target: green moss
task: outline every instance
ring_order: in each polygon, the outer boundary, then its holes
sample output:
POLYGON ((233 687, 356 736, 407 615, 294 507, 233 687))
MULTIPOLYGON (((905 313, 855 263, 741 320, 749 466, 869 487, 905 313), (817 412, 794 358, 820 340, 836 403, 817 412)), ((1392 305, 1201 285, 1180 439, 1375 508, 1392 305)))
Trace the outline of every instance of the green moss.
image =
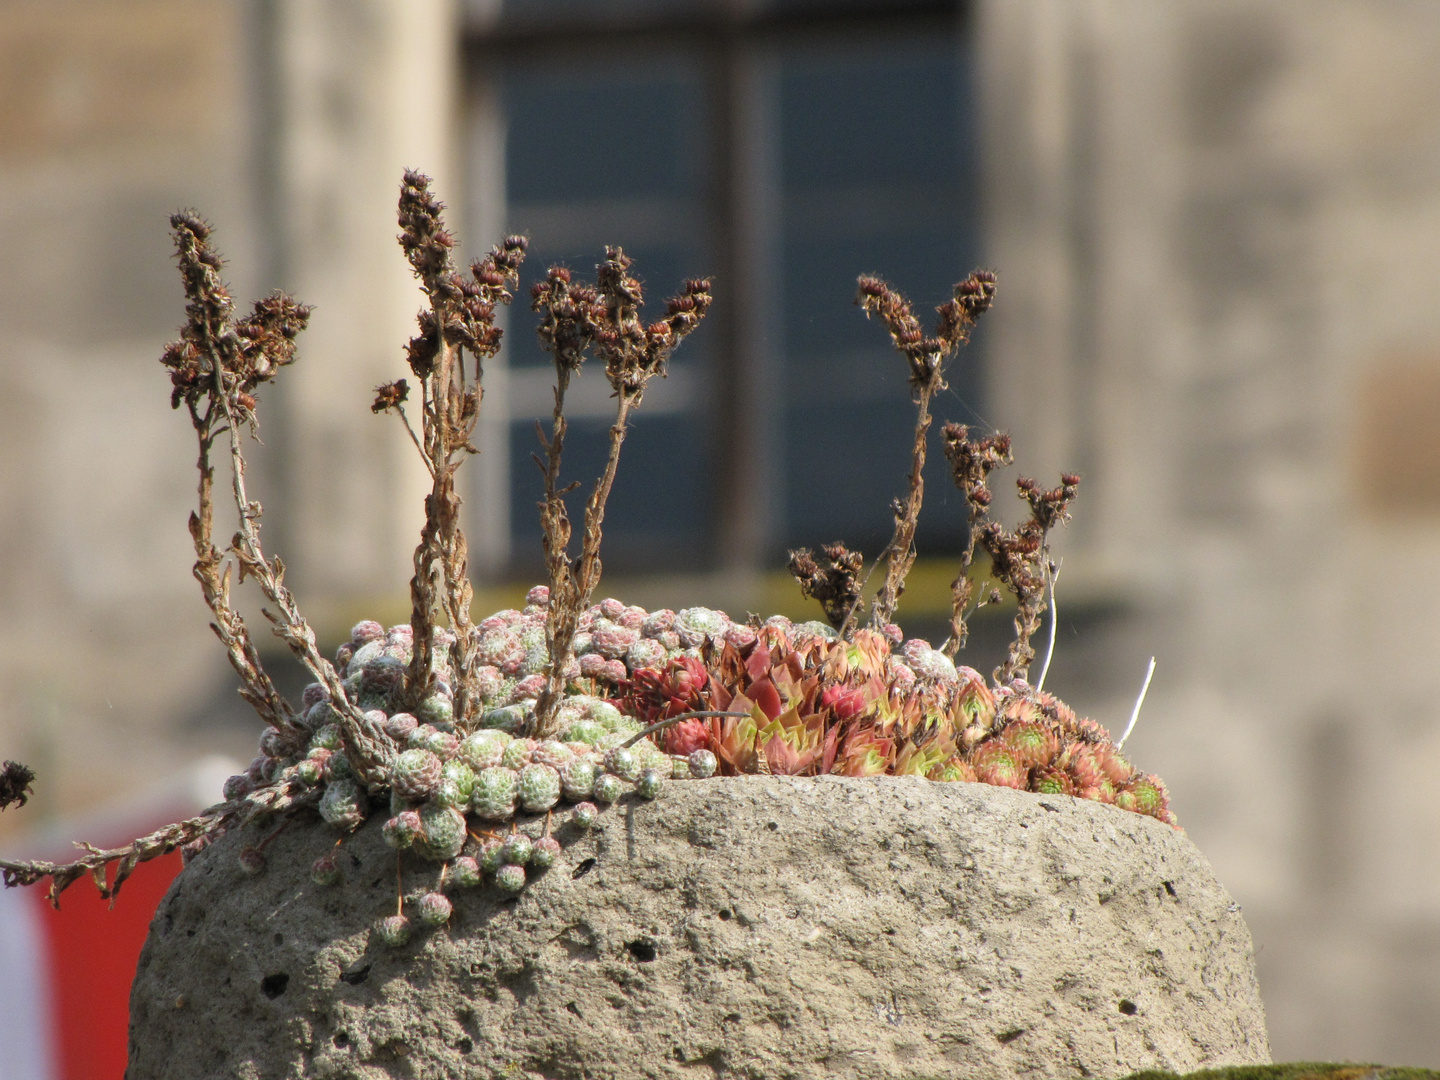
MULTIPOLYGON (((1267 1065, 1250 1065, 1198 1071, 1183 1075, 1183 1080, 1440 1080, 1440 1072, 1428 1069, 1408 1067, 1390 1067, 1370 1064, 1298 1062, 1267 1065)), ((1122 1080, 1181 1080, 1181 1075, 1158 1070, 1148 1070, 1131 1074, 1122 1080)))

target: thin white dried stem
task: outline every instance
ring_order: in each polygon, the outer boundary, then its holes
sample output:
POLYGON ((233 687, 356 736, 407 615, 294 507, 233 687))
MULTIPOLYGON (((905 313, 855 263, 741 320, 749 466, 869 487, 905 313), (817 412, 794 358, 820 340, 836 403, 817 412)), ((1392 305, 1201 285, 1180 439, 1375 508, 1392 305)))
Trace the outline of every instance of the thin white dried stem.
POLYGON ((1063 562, 1062 558, 1058 563, 1046 563, 1046 569, 1050 618, 1049 633, 1046 656, 1035 688, 1037 692, 1042 692, 1054 652, 1057 634, 1058 612, 1055 599, 1055 588, 1063 562))
POLYGON ((1134 729, 1156 667, 1156 660, 1153 656, 1150 660, 1146 675, 1141 689, 1124 732, 1116 744, 1116 750, 1122 749, 1126 741, 1134 729))

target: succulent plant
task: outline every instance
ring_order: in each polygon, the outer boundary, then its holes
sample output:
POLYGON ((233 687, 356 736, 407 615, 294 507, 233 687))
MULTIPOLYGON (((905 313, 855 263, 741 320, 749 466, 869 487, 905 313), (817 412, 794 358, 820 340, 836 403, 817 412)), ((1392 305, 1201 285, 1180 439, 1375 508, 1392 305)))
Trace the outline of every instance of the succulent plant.
POLYGON ((533 762, 520 770, 517 786, 517 795, 520 805, 526 810, 532 812, 541 812, 550 809, 558 802, 561 794, 561 778, 555 767, 537 762, 533 762))
POLYGON ((420 810, 421 830, 416 846, 428 857, 436 861, 448 861, 461 853, 467 836, 465 816, 455 807, 432 801, 420 810))
POLYGON ((646 768, 639 775, 635 782, 635 789, 637 794, 646 799, 654 799, 658 797, 663 789, 667 773, 663 774, 660 770, 653 768, 646 768))
POLYGON ((315 860, 312 864, 310 875, 313 882, 318 885, 328 887, 338 884, 341 879, 341 875, 336 858, 332 853, 326 853, 315 860))
POLYGON ((607 772, 629 782, 634 782, 640 774, 642 767, 639 757, 634 749, 625 747, 617 747, 605 753, 604 766, 607 772))
POLYGON ((620 798, 624 790, 624 785, 620 778, 612 773, 602 773, 596 778, 591 796, 597 801, 604 803, 613 803, 620 798))
POLYGON ((469 763, 457 757, 444 762, 441 772, 441 782, 437 792, 444 795, 449 804, 463 807, 471 798, 476 778, 476 773, 469 763))
POLYGON ((1015 751, 1024 765, 1031 766, 1048 765, 1059 751, 1059 740, 1054 732, 1040 723, 1026 720, 1009 723, 1000 734, 1000 740, 1003 745, 1015 751))
POLYGON ((1160 816, 1162 811, 1168 810, 1168 792, 1159 777, 1152 775, 1141 775, 1133 778, 1125 788, 1116 794, 1116 805, 1150 816, 1160 816))
MULTIPOLYGON (((417 747, 398 754, 391 768, 390 783, 395 792, 406 799, 421 800, 432 794, 440 781, 443 767, 440 758, 431 750, 417 747)), ((424 738, 422 726, 412 733, 412 737, 424 738)))
POLYGON ((382 827, 382 838, 387 845, 398 850, 403 850, 412 846, 421 835, 422 823, 420 813, 414 810, 403 810, 387 820, 382 827))
POLYGON ((338 781, 348 781, 353 782, 356 778, 353 767, 347 754, 343 751, 332 751, 324 760, 323 768, 324 780, 328 783, 338 781))
POLYGON ((241 870, 246 876, 256 876, 265 868, 266 862, 263 852, 255 847, 251 846, 242 849, 237 860, 241 870))
POLYGON ((339 725, 329 724, 316 731, 311 741, 311 747, 332 750, 340 750, 343 744, 343 739, 339 725))
POLYGON ((496 871, 495 878, 497 886, 505 892, 518 893, 524 886, 526 882, 526 874, 523 866, 507 862, 496 871))
POLYGON ((1073 781, 1066 771, 1049 766, 1039 766, 1034 770, 1031 780, 1031 790, 1043 794, 1075 795, 1076 789, 1073 781))
POLYGON ((682 610, 677 613, 674 627, 682 643, 688 647, 698 646, 705 643, 708 638, 723 636, 729 621, 723 613, 703 607, 693 607, 682 610))
POLYGON ((446 881, 449 887, 460 889, 474 888, 482 883, 482 873, 481 866, 475 858, 468 856, 459 856, 449 866, 449 871, 446 881))
POLYGON ((561 785, 561 792, 564 798, 571 801, 578 801, 588 798, 593 793, 596 780, 599 774, 599 768, 591 758, 575 756, 561 765, 558 771, 561 785))
POLYGON ((449 920, 453 912, 453 906, 450 900, 441 892, 433 891, 422 895, 416 905, 417 916, 420 921, 427 926, 436 927, 443 925, 449 920))
POLYGON ((472 733, 462 740, 457 748, 457 757, 468 765, 475 773, 501 764, 504 749, 513 739, 508 733, 493 729, 486 729, 472 733))
POLYGON ((530 763, 535 744, 531 739, 514 739, 502 749, 501 765, 508 769, 518 771, 530 763))
POLYGON ((503 842, 501 855, 503 863, 512 863, 516 865, 525 865, 529 860, 534 848, 534 841, 523 832, 515 831, 506 836, 503 842))
POLYGON ((696 749, 688 755, 687 762, 691 777, 698 779, 705 779, 714 775, 717 767, 717 761, 715 756, 709 749, 696 749))
POLYGON ((574 806, 571 819, 578 828, 585 830, 592 828, 598 820, 599 811, 597 806, 593 803, 588 801, 581 801, 574 806))
POLYGON ((352 831, 362 823, 366 815, 366 797, 353 781, 342 779, 329 780, 319 804, 319 812, 325 821, 335 827, 347 832, 352 831))
POLYGON ((531 762, 548 766, 557 770, 565 763, 576 756, 564 743, 554 740, 546 740, 539 743, 532 752, 530 758, 531 762))
POLYGON ((477 777, 471 798, 471 808, 476 815, 486 820, 499 821, 508 819, 513 816, 518 798, 518 777, 516 771, 500 766, 483 769, 477 777))
POLYGON ((977 747, 972 757, 972 764, 980 782, 1024 790, 1028 781, 1028 770, 1022 761, 1022 756, 1014 749, 998 742, 986 742, 977 747))
POLYGON ((550 836, 544 836, 535 842, 529 861, 529 865, 540 871, 547 870, 553 866, 561 852, 561 846, 557 840, 550 836))
POLYGON ((497 838, 487 839, 482 843, 477 853, 476 860, 482 872, 494 874, 504 864, 503 855, 503 841, 497 838))
POLYGON ((228 777, 223 786, 222 795, 228 801, 234 801, 242 798, 253 790, 254 784, 248 774, 241 773, 228 777))
POLYGON ((412 932, 409 920, 401 914, 396 914, 385 918, 380 921, 377 928, 382 941, 389 947, 395 948, 400 947, 408 942, 412 932))

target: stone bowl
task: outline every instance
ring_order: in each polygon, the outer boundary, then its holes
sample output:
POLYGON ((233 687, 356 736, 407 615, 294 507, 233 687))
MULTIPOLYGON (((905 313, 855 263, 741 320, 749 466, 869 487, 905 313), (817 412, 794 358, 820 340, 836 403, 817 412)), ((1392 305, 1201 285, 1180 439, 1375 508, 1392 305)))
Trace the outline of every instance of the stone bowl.
MULTIPOLYGON (((654 803, 626 797, 588 835, 561 828, 562 859, 513 898, 488 885, 456 894, 452 921, 394 950, 380 942, 375 923, 396 908, 398 855, 382 843, 377 813, 339 849, 344 882, 328 889, 310 882, 309 865, 336 841, 312 814, 297 819, 266 847, 267 868, 247 878, 236 856, 261 833, 232 832, 190 862, 158 909, 131 991, 131 1080, 409 1077, 598 1080, 746 1078, 1115 1077, 1150 1067, 1177 1071, 1270 1061, 1248 930, 1236 905, 1186 835, 1152 819, 1092 802, 969 783, 934 783, 917 778, 745 777, 671 783, 654 803)), ((439 868, 406 855, 402 873, 407 899, 434 887, 439 868)))

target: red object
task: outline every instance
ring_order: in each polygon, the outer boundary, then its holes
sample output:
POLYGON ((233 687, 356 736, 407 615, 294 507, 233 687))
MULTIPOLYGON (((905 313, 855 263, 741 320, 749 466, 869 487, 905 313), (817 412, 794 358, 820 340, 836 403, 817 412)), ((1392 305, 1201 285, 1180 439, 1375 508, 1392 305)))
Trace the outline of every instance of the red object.
POLYGON ((130 988, 151 920, 170 884, 181 868, 181 855, 177 852, 140 865, 124 884, 112 908, 86 877, 62 893, 60 910, 53 909, 46 898, 47 880, 30 890, 29 899, 40 909, 51 973, 52 1006, 57 1042, 55 1058, 59 1080, 123 1080, 127 1063, 130 988))

